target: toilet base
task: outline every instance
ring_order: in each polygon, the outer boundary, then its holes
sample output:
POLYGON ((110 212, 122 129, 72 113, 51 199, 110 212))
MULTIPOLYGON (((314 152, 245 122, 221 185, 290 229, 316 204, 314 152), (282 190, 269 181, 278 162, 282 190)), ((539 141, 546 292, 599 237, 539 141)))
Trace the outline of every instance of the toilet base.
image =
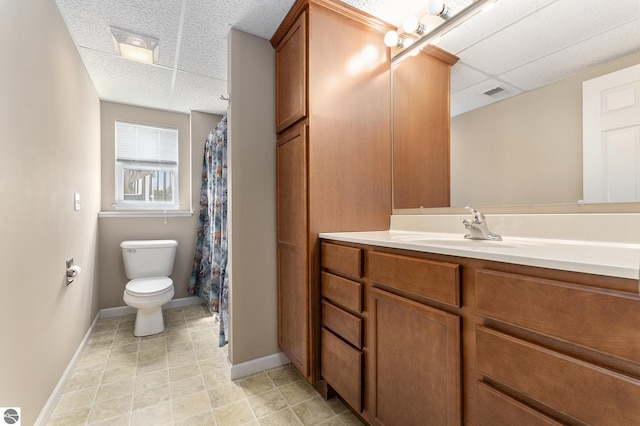
POLYGON ((151 310, 147 310, 137 309, 136 318, 134 328, 134 336, 138 337, 142 337, 160 333, 164 331, 165 327, 163 317, 163 313, 161 307, 151 310))

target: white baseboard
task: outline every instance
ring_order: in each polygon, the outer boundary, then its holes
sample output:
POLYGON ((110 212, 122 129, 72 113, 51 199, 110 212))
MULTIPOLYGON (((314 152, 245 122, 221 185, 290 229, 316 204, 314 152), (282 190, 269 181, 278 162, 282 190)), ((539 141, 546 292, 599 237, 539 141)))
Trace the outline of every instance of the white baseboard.
POLYGON ((291 362, 285 354, 281 352, 238 364, 231 365, 230 376, 232 380, 238 379, 246 376, 272 368, 288 364, 291 362))
MULTIPOLYGON (((98 319, 126 315, 135 313, 137 309, 127 306, 110 308, 100 310, 97 314, 82 340, 49 398, 44 406, 35 422, 35 426, 43 425, 47 424, 52 414, 66 384, 89 338, 98 319)), ((173 299, 163 306, 163 309, 188 306, 203 303, 202 299, 196 296, 185 298, 173 299)))
POLYGON ((35 426, 46 425, 54 411, 56 405, 68 380, 71 375, 80 355, 82 352, 92 332, 97 320, 100 318, 100 311, 99 311, 93 321, 70 361, 53 391, 44 406, 35 422, 35 426))

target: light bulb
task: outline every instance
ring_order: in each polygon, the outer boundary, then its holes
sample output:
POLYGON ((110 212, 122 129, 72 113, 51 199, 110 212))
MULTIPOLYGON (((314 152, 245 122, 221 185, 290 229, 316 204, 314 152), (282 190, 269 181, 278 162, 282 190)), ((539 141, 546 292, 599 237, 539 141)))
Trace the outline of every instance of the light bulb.
POLYGON ((404 32, 408 33, 412 33, 419 29, 420 24, 417 17, 413 16, 408 16, 403 23, 403 28, 404 32))
POLYGON ((427 10, 428 14, 433 15, 440 15, 444 8, 444 1, 442 0, 429 0, 427 4, 427 10))
POLYGON ((397 32, 393 30, 389 30, 385 35, 384 38, 384 42, 386 46, 390 47, 394 47, 398 46, 400 41, 399 36, 397 32))

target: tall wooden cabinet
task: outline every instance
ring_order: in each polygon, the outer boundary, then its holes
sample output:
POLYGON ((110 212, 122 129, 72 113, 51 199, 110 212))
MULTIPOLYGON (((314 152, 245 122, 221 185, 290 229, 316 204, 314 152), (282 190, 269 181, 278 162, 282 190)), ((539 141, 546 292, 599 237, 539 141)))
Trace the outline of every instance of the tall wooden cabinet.
POLYGON ((321 309, 320 304, 320 260, 319 232, 374 230, 388 229, 391 210, 391 155, 390 64, 389 49, 381 42, 388 25, 337 0, 297 0, 270 41, 276 50, 276 90, 277 168, 279 328, 279 346, 311 383, 320 380, 321 309))

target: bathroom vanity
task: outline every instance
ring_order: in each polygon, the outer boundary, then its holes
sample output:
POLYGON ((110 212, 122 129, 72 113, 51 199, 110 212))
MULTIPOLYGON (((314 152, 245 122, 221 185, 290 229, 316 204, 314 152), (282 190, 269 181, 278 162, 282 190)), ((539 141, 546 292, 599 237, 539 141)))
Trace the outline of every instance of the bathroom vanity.
POLYGON ((640 260, 640 245, 634 244, 505 237, 504 241, 465 241, 463 234, 400 231, 321 233, 322 353, 322 378, 368 424, 437 425, 482 424, 488 425, 611 424, 638 424, 640 420, 640 299, 638 292, 638 264, 640 260))

